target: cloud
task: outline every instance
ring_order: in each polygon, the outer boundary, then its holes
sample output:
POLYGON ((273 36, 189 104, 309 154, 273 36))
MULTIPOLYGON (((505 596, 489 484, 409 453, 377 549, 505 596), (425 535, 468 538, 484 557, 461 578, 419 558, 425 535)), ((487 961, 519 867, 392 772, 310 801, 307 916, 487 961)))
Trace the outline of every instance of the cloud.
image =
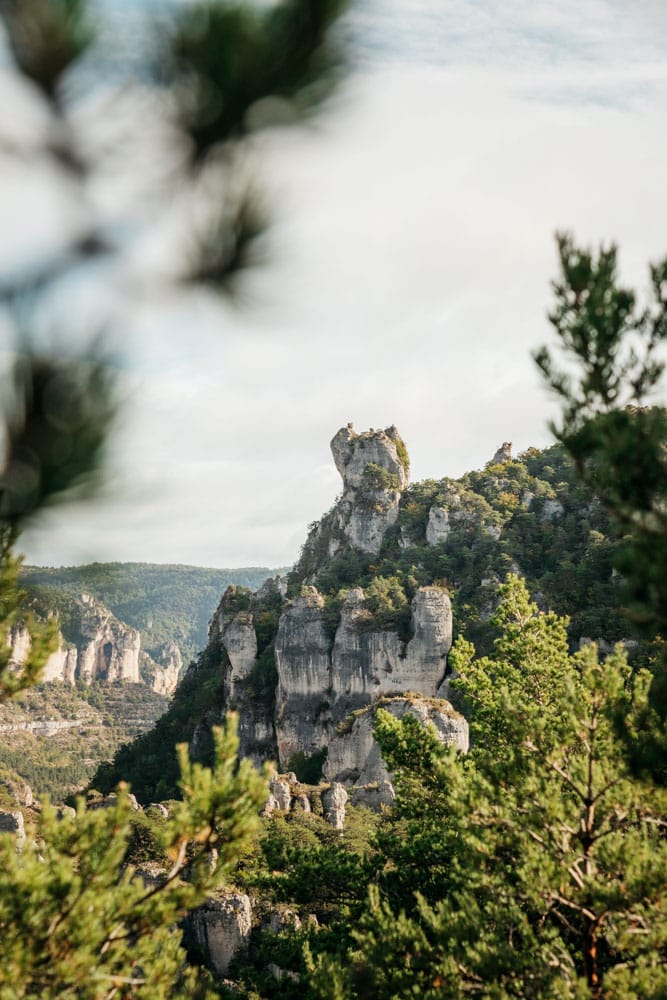
POLYGON ((457 475, 486 462, 503 440, 513 440, 516 450, 549 441, 546 422, 554 407, 539 383, 529 354, 550 336, 546 316, 555 269, 554 230, 570 227, 582 242, 619 241, 623 278, 645 288, 647 261, 665 254, 664 169, 667 151, 663 106, 665 75, 654 56, 667 20, 658 4, 571 3, 502 5, 389 1, 362 6, 355 27, 380 54, 366 71, 353 74, 329 112, 309 129, 265 135, 254 143, 255 167, 274 212, 267 263, 246 278, 241 310, 198 296, 145 304, 124 326, 129 401, 113 450, 113 479, 108 498, 89 509, 59 512, 23 541, 33 561, 76 562, 88 558, 146 559, 220 565, 281 564, 295 559, 309 523, 330 506, 341 484, 327 450, 332 434, 351 419, 359 429, 397 424, 409 447, 413 478, 457 475))

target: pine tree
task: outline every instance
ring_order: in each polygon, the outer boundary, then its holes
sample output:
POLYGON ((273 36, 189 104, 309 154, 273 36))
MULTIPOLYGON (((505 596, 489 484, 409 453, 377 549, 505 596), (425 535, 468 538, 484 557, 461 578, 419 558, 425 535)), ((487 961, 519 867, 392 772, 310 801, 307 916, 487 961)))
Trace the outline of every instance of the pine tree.
POLYGON ((468 644, 460 644, 456 656, 461 690, 470 702, 474 747, 467 759, 439 745, 432 733, 422 731, 408 718, 400 721, 380 712, 377 736, 388 764, 398 771, 397 806, 384 839, 385 867, 360 928, 354 932, 355 946, 343 961, 321 960, 315 974, 321 997, 408 998, 526 998, 546 1000, 644 1000, 667 995, 665 889, 667 885, 667 845, 665 837, 666 792, 634 777, 614 730, 614 719, 621 712, 629 729, 638 724, 645 706, 650 674, 633 674, 620 647, 602 664, 593 645, 570 657, 563 657, 564 620, 537 613, 520 581, 509 579, 496 620, 503 627, 494 657, 476 660, 468 644), (421 834, 416 851, 410 840, 414 825, 421 834))
POLYGON ((62 816, 47 802, 24 845, 15 845, 13 836, 0 835, 0 934, 3 945, 3 960, 0 964, 0 997, 4 1000, 20 1000, 28 996, 98 1000, 121 996, 161 998, 206 996, 206 976, 196 969, 187 969, 177 921, 229 878, 238 859, 258 830, 260 809, 266 797, 267 781, 249 762, 237 763, 236 719, 230 716, 225 729, 216 731, 216 760, 212 770, 190 762, 184 745, 180 750, 182 799, 163 828, 161 848, 171 864, 153 885, 145 883, 128 860, 132 813, 127 787, 121 785, 115 806, 87 810, 83 799, 79 799, 76 817, 62 816))
MULTIPOLYGON (((620 285, 617 275, 617 248, 612 245, 596 252, 576 246, 571 235, 561 234, 557 237, 561 275, 553 285, 556 303, 549 316, 566 367, 559 368, 553 352, 543 347, 534 357, 546 381, 562 403, 561 419, 551 427, 575 462, 578 472, 611 512, 624 542, 615 563, 626 584, 627 614, 650 635, 667 635, 667 582, 663 569, 667 556, 667 452, 667 411, 663 406, 649 405, 665 368, 659 352, 667 336, 667 258, 650 267, 650 300, 641 307, 634 291, 620 285)), ((667 784, 667 660, 658 657, 654 669, 654 678, 641 736, 637 741, 621 728, 638 771, 647 768, 661 781, 667 784)))

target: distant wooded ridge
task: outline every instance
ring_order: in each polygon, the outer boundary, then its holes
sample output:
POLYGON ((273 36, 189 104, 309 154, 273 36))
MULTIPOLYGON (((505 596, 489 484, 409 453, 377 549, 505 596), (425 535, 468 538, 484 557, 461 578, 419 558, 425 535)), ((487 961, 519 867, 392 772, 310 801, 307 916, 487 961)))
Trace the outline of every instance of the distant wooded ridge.
POLYGON ((149 653, 156 651, 164 642, 173 641, 178 644, 186 662, 206 645, 208 624, 221 596, 231 583, 256 590, 267 577, 286 572, 286 568, 248 567, 218 569, 174 564, 96 562, 88 565, 68 567, 22 566, 21 583, 40 607, 59 612, 63 633, 67 639, 71 619, 74 628, 79 616, 74 615, 73 602, 83 592, 88 592, 104 604, 117 618, 142 632, 142 647, 149 653))

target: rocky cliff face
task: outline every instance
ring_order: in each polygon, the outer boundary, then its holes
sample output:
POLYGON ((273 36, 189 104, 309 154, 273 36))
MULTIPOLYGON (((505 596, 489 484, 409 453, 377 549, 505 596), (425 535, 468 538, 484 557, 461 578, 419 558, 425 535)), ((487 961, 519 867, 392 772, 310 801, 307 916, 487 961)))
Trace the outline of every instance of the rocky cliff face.
MULTIPOLYGON (((372 721, 366 723, 368 731, 342 744, 336 730, 352 714, 375 705, 381 699, 412 693, 436 700, 443 689, 452 634, 451 604, 445 589, 436 585, 417 588, 411 603, 409 635, 382 625, 362 587, 351 588, 336 611, 314 584, 305 583, 290 600, 283 599, 284 586, 275 581, 254 596, 229 587, 209 629, 211 649, 217 645, 227 707, 239 709, 242 754, 259 759, 275 759, 287 770, 334 749, 341 759, 326 770, 331 780, 354 782, 362 776, 378 773, 368 781, 384 781, 388 777, 380 761, 369 766, 372 721), (273 614, 274 627, 266 631, 266 623, 273 614)), ((408 458, 395 427, 358 434, 349 425, 334 436, 330 446, 344 485, 343 495, 331 512, 312 530, 301 560, 301 579, 315 579, 331 559, 347 551, 376 556, 388 529, 396 522, 401 491, 407 486, 408 458)), ((442 702, 440 716, 459 733, 454 742, 467 745, 466 723, 447 702, 442 702)))
POLYGON ((143 651, 140 656, 140 678, 145 682, 157 693, 167 696, 171 696, 175 690, 183 670, 183 658, 179 647, 174 641, 168 641, 152 657, 143 651))
POLYGON ((386 696, 410 690, 435 698, 445 678, 446 662, 452 639, 450 600, 443 589, 435 587, 419 588, 412 602, 412 638, 404 642, 396 632, 374 628, 366 607, 364 591, 360 588, 352 589, 347 595, 333 641, 327 633, 323 598, 314 587, 308 587, 281 616, 275 647, 279 680, 275 716, 278 756, 281 765, 287 766, 295 754, 311 755, 331 743, 337 727, 349 714, 386 696))
POLYGON ((408 697, 384 698, 356 714, 345 728, 338 732, 329 744, 327 758, 322 772, 328 781, 365 786, 380 785, 389 781, 390 777, 373 736, 376 709, 380 706, 398 719, 410 714, 419 720, 422 725, 432 724, 441 742, 454 746, 463 752, 467 752, 469 745, 468 722, 443 699, 427 699, 412 695, 408 697))
POLYGON ((395 426, 359 433, 349 424, 337 432, 330 445, 336 467, 343 480, 343 492, 332 511, 317 524, 305 544, 301 560, 307 578, 314 580, 317 570, 325 561, 347 550, 373 555, 378 555, 387 530, 397 521, 401 494, 408 484, 409 460, 405 446, 395 426))
POLYGON ((85 684, 99 679, 110 682, 118 680, 136 683, 140 680, 139 667, 140 633, 116 619, 106 608, 88 594, 82 594, 79 602, 81 609, 81 630, 82 642, 77 663, 77 675, 85 684))
MULTIPOLYGON (((79 635, 76 643, 66 643, 61 635, 60 646, 48 659, 43 672, 43 681, 60 681, 71 684, 79 681, 88 684, 98 681, 111 683, 117 681, 136 683, 146 679, 156 693, 168 695, 174 692, 182 666, 182 659, 178 647, 170 642, 160 651, 156 661, 141 651, 140 632, 117 619, 104 605, 88 594, 82 594, 77 602, 80 616, 79 635)), ((26 627, 16 627, 9 636, 12 662, 17 666, 26 661, 32 642, 26 627)))

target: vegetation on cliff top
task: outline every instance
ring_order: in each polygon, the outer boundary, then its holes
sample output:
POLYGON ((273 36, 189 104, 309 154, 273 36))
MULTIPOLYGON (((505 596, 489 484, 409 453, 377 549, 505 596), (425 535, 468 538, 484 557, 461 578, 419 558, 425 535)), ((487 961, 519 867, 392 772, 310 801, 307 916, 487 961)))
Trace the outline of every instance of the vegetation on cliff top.
POLYGON ((622 580, 614 572, 614 559, 620 545, 609 516, 590 488, 578 480, 574 463, 559 444, 542 450, 532 449, 512 460, 468 473, 458 479, 427 480, 410 485, 402 494, 397 524, 388 530, 378 556, 371 557, 347 548, 328 558, 330 513, 322 519, 320 531, 312 530, 304 546, 303 555, 289 577, 288 595, 296 595, 305 580, 314 583, 325 597, 329 624, 333 635, 345 592, 354 586, 368 590, 369 627, 392 628, 409 638, 410 603, 418 587, 435 583, 446 586, 453 600, 455 633, 464 632, 483 651, 490 649, 491 633, 488 622, 494 606, 496 588, 509 572, 518 571, 526 578, 540 605, 570 616, 570 638, 575 645, 580 637, 601 638, 609 642, 635 635, 633 625, 621 614, 622 580), (433 507, 445 510, 448 520, 447 539, 431 545, 425 539, 430 512, 433 507))

